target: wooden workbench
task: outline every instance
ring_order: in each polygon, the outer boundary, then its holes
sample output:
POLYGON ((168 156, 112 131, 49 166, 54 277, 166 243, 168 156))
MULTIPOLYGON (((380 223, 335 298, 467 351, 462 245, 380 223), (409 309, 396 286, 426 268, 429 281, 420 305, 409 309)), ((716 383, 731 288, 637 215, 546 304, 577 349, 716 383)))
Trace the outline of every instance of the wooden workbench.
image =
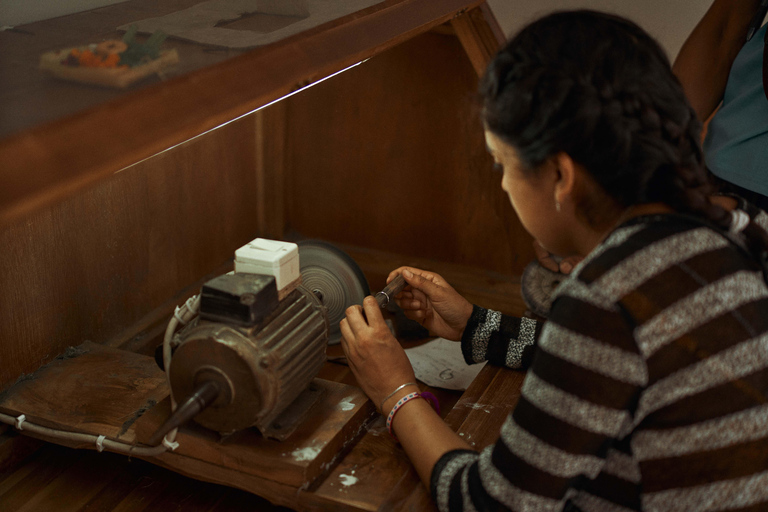
MULTIPOLYGON (((183 506, 184 511, 279 510, 315 511, 434 510, 431 500, 402 449, 386 432, 382 417, 376 416, 331 465, 311 480, 290 485, 276 482, 266 477, 254 477, 252 472, 234 473, 226 480, 210 466, 201 470, 195 465, 160 457, 142 460, 108 452, 96 453, 93 448, 82 450, 44 444, 10 429, 0 432, 0 456, 5 452, 6 461, 0 466, 0 502, 8 512, 27 510, 74 512, 97 510, 126 510, 163 511, 183 506), (163 470, 158 467, 170 467, 177 472, 163 470), (349 486, 350 475, 357 480, 349 486)), ((523 373, 488 365, 484 368, 464 393, 426 387, 440 398, 444 420, 477 450, 494 442, 504 419, 516 404, 523 373)), ((457 266, 438 264, 441 272, 466 296, 494 307, 512 307, 522 311, 525 307, 519 299, 509 303, 507 298, 520 296, 518 283, 457 266)), ((329 360, 317 378, 352 386, 357 384, 347 365, 332 361, 343 355, 339 345, 328 348, 329 360)), ((77 413, 70 413, 82 400, 69 394, 67 385, 60 390, 49 390, 49 394, 60 393, 61 416, 75 417, 77 413)), ((386 259, 379 255, 373 258, 351 248, 345 249, 372 272, 386 259)), ((160 337, 144 339, 143 344, 125 343, 149 358, 160 337)), ((106 381, 105 373, 114 373, 112 369, 102 367, 93 370, 95 380, 106 381)), ((422 340, 405 340, 405 346, 418 345, 422 340)), ((0 398, 0 410, 5 410, 6 402, 0 398)), ((46 395, 38 385, 36 396, 46 395)), ((188 435, 181 442, 195 442, 188 435)), ((153 332, 163 331, 159 325, 153 332)), ((421 260, 421 266, 431 266, 421 260)))
MULTIPOLYGON (((214 512, 301 510, 348 510, 361 511, 384 510, 434 510, 429 496, 401 448, 385 433, 380 422, 375 424, 314 490, 298 491, 291 495, 267 496, 281 505, 274 505, 266 499, 239 489, 188 477, 142 460, 112 453, 73 449, 45 443, 10 432, 0 435, 0 451, 12 449, 19 459, 0 467, 0 502, 6 512, 35 511, 78 512, 111 510, 157 512, 180 510, 187 512, 214 512), (347 480, 340 475, 354 475, 358 480, 352 485, 344 485, 347 480)), ((493 441, 503 418, 516 401, 522 374, 489 366, 482 371, 469 390, 462 395, 447 415, 446 421, 479 449, 493 441)), ((442 395, 443 404, 450 403, 449 398, 442 395)), ((323 372, 326 376, 336 370, 328 369, 323 372)))

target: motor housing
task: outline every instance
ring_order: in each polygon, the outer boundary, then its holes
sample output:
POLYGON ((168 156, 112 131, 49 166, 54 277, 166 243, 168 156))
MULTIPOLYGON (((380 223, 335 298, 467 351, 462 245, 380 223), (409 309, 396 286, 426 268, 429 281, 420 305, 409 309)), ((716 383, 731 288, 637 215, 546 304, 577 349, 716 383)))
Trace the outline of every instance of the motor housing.
MULTIPOLYGON (((310 384, 326 361, 329 327, 325 308, 315 294, 299 285, 281 301, 277 301, 272 289, 250 276, 252 286, 248 287, 249 274, 232 274, 227 281, 230 286, 234 280, 240 280, 232 297, 232 304, 261 302, 268 313, 262 316, 247 310, 244 318, 261 318, 250 326, 247 322, 215 321, 209 318, 222 318, 222 300, 215 301, 215 317, 206 312, 205 288, 203 292, 200 315, 176 335, 174 341, 175 348, 168 372, 173 396, 180 401, 191 395, 207 382, 214 382, 220 390, 214 401, 195 417, 195 421, 204 427, 226 434, 254 426, 266 436, 281 439, 290 434, 288 425, 277 419, 305 391, 312 391, 310 384), (264 294, 275 298, 268 301, 261 301, 264 294)), ((222 290, 216 290, 220 300, 222 290)))

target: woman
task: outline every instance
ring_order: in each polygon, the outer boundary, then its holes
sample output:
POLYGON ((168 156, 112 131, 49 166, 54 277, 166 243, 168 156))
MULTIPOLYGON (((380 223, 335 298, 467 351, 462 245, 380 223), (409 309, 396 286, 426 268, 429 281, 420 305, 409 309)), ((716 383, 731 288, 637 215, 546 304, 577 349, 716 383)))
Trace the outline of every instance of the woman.
POLYGON ((350 309, 341 324, 342 344, 358 383, 381 410, 441 510, 768 510, 768 293, 763 272, 768 215, 731 197, 710 197, 699 144, 700 126, 660 46, 632 22, 596 12, 555 13, 528 26, 498 53, 481 82, 487 145, 502 173, 501 184, 526 230, 552 253, 586 257, 556 291, 547 323, 513 318, 469 304, 438 275, 404 266, 389 276, 402 273, 409 285, 398 297, 398 305, 436 335, 461 342, 467 363, 486 360, 514 368, 528 368, 520 401, 503 426, 498 441, 478 454, 459 438, 417 393, 413 371, 401 347, 388 331, 372 297, 350 309))

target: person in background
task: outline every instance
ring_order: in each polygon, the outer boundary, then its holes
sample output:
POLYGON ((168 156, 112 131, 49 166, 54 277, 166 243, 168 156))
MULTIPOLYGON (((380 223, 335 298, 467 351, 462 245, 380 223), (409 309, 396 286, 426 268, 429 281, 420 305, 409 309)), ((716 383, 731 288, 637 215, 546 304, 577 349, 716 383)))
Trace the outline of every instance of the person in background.
POLYGON ((388 328, 373 297, 348 309, 340 325, 344 352, 358 383, 385 416, 390 433, 398 439, 440 510, 616 511, 621 510, 671 511, 768 510, 768 288, 765 281, 768 215, 746 202, 711 194, 700 146, 701 125, 660 46, 638 26, 619 17, 591 11, 554 13, 529 25, 504 46, 490 64, 481 82, 482 112, 487 146, 501 170, 501 185, 526 230, 551 253, 585 257, 557 289, 547 322, 509 316, 468 303, 438 274, 405 266, 391 272, 389 279, 401 273, 409 285, 395 298, 408 317, 419 321, 435 335, 460 342, 467 363, 487 362, 527 370, 519 402, 503 424, 497 442, 477 452, 443 422, 417 384, 406 354, 388 328))
POLYGON ((682 46, 673 66, 691 104, 702 121, 710 119, 704 143, 705 162, 722 191, 739 194, 763 209, 768 208, 768 118, 768 99, 763 78, 764 72, 766 25, 762 25, 766 12, 759 0, 716 0, 682 46))

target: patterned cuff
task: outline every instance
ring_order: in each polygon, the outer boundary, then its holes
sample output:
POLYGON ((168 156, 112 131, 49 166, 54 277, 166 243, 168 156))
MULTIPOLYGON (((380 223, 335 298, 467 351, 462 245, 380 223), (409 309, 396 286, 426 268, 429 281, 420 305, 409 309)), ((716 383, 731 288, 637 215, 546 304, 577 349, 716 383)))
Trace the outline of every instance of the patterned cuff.
POLYGON ((467 364, 481 363, 487 360, 487 352, 490 339, 493 333, 497 332, 499 329, 502 313, 473 305, 473 311, 465 329, 461 341, 462 353, 467 364))
POLYGON ((530 318, 520 318, 503 315, 497 311, 485 309, 477 306, 473 306, 473 311, 461 340, 462 351, 465 361, 470 364, 488 361, 494 364, 514 369, 520 369, 529 366, 534 348, 543 324, 530 318))
MULTIPOLYGON (((511 328, 511 336, 501 348, 505 350, 503 357, 503 361, 498 362, 509 368, 516 369, 524 368, 530 365, 531 353, 542 327, 542 323, 529 318, 524 317, 519 319, 511 319, 516 325, 511 328)), ((502 321, 502 332, 505 332, 503 323, 502 321)))

